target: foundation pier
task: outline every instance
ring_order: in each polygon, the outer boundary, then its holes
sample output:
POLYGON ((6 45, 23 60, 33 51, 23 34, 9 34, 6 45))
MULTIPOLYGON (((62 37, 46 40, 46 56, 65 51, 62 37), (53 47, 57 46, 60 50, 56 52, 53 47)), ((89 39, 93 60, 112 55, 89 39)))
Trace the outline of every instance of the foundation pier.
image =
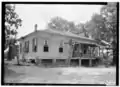
POLYGON ((90 59, 89 61, 89 65, 91 68, 92 64, 92 59, 90 59))
POLYGON ((56 59, 53 59, 53 65, 57 64, 56 63, 56 59))
POLYGON ((72 59, 66 59, 66 63, 69 67, 70 64, 70 60, 72 59))
POLYGON ((79 66, 81 66, 81 59, 79 59, 79 66))
POLYGON ((37 65, 40 65, 42 63, 42 59, 36 59, 35 61, 37 65))

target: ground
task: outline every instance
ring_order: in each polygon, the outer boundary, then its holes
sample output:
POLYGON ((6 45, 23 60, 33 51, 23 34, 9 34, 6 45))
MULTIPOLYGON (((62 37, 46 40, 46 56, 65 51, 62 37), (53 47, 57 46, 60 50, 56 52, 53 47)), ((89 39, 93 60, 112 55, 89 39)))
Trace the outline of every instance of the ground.
POLYGON ((111 85, 115 85, 116 74, 115 74, 116 72, 115 67, 111 67, 107 68, 103 67, 42 67, 33 65, 29 66, 23 66, 9 65, 5 65, 5 82, 10 83, 8 82, 13 83, 58 83, 58 84, 62 83, 66 84, 64 83, 77 84, 102 84, 111 85))

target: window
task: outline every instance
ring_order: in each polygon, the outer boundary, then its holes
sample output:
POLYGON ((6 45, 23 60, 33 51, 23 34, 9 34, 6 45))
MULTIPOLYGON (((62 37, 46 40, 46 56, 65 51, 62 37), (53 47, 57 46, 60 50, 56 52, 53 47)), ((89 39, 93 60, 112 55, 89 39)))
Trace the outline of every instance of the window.
POLYGON ((59 50, 60 53, 64 52, 63 51, 63 47, 60 47, 59 50))
POLYGON ((28 53, 29 51, 29 41, 26 41, 25 44, 25 52, 28 53))
POLYGON ((48 46, 44 46, 44 52, 48 52, 48 46))
POLYGON ((44 46, 44 52, 48 52, 49 50, 48 44, 46 39, 45 41, 44 46))
POLYGON ((33 38, 33 43, 32 48, 33 52, 37 52, 37 38, 33 38))
POLYGON ((62 53, 63 51, 63 41, 61 41, 60 44, 59 48, 59 52, 62 53))

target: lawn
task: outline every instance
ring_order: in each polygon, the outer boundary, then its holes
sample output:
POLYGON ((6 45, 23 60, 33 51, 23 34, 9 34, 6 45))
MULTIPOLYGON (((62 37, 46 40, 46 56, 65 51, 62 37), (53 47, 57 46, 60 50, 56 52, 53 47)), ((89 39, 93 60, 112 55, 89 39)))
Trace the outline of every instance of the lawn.
POLYGON ((68 83, 73 84, 102 84, 111 85, 115 85, 116 76, 115 67, 106 68, 102 67, 95 67, 97 68, 91 67, 48 67, 44 68, 46 67, 34 66, 35 65, 29 66, 22 66, 10 65, 6 65, 5 70, 5 82, 7 83, 11 82, 9 83, 56 83, 61 84, 63 83, 70 84, 68 83))

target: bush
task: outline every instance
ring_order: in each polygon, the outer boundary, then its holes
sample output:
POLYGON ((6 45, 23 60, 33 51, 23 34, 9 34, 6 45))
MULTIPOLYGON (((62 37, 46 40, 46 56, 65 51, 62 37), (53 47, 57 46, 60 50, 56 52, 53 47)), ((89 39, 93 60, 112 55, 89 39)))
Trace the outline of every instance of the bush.
POLYGON ((105 65, 103 66, 110 67, 108 66, 112 65, 113 56, 111 55, 107 56, 107 55, 102 56, 104 57, 100 56, 102 57, 97 57, 94 61, 94 66, 105 65))
POLYGON ((36 57, 35 60, 35 64, 38 65, 40 64, 40 60, 39 57, 36 57))
POLYGON ((101 58, 101 63, 107 67, 109 67, 112 63, 113 57, 111 56, 103 56, 103 58, 101 58))
POLYGON ((33 62, 35 65, 35 59, 32 59, 30 60, 32 64, 33 62))

